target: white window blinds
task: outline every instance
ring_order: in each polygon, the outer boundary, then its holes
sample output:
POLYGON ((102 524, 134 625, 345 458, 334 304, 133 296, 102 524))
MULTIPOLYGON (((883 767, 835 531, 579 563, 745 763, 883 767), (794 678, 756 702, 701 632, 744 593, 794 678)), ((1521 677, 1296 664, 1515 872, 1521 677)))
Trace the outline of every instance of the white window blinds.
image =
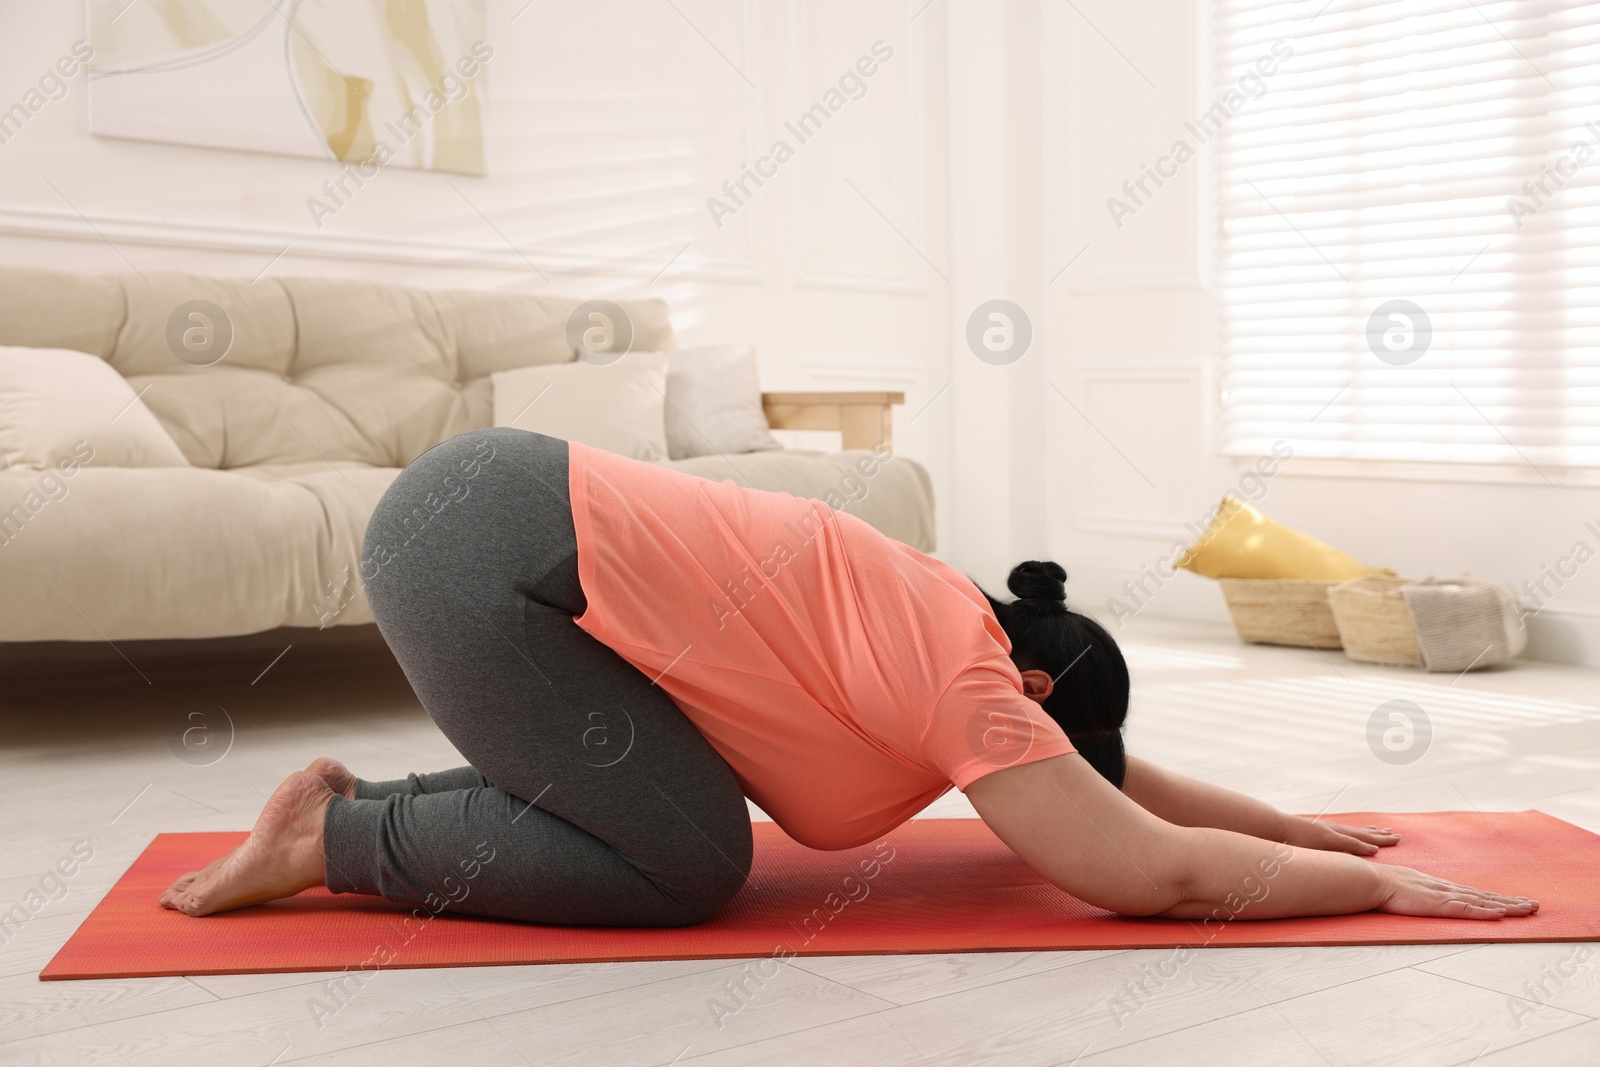
POLYGON ((1297 455, 1329 458, 1528 464, 1538 467, 1600 466, 1600 4, 1543 0, 1313 0, 1291 3, 1220 0, 1217 11, 1219 93, 1258 82, 1240 76, 1283 40, 1294 52, 1228 120, 1218 138, 1219 283, 1222 335, 1222 445, 1230 453, 1262 453, 1278 439, 1292 441, 1297 455))

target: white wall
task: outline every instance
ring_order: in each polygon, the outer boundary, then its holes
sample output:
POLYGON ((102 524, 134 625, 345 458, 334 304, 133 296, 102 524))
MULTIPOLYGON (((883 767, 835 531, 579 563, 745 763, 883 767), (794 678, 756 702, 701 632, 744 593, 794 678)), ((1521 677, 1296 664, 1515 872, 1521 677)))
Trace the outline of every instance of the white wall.
MULTIPOLYGON (((1039 51, 1048 58, 1042 94, 1043 240, 1047 268, 1089 248, 1065 276, 1045 289, 1049 377, 1081 409, 1077 412, 1053 391, 1042 401, 1051 432, 1050 541, 1055 557, 1074 563, 1077 596, 1103 609, 1111 596, 1137 608, 1120 587, 1166 555, 1173 540, 1239 481, 1241 466, 1218 456, 1215 437, 1217 317, 1208 271, 1216 222, 1207 197, 1214 156, 1207 146, 1118 229, 1105 203, 1184 134, 1183 124, 1215 103, 1206 20, 1211 0, 1080 0, 1073 6, 1043 5, 1039 51)), ((1290 460, 1271 481, 1259 506, 1272 517, 1331 542, 1359 559, 1412 575, 1473 571, 1520 586, 1569 553, 1579 538, 1600 549, 1600 541, 1583 523, 1600 520, 1600 488, 1553 488, 1531 469, 1462 470, 1419 466, 1386 469, 1290 460)), ((1600 664, 1600 565, 1597 561, 1566 582, 1531 621, 1530 655, 1600 664)), ((1219 592, 1206 580, 1181 572, 1143 600, 1150 614, 1226 619, 1219 592)))
MULTIPOLYGON (((479 286, 586 295, 657 295, 671 301, 681 344, 754 340, 768 389, 898 389, 908 394, 897 418, 897 449, 930 467, 941 503, 941 543, 953 547, 951 405, 924 406, 950 382, 948 228, 944 22, 895 0, 765 3, 749 0, 678 0, 673 3, 490 0, 489 177, 474 179, 386 167, 319 228, 306 205, 338 171, 332 162, 91 137, 86 132, 86 88, 81 75, 0 148, 0 261, 91 271, 184 270, 243 275, 338 274, 432 286, 479 286), (852 99, 739 211, 717 227, 705 201, 787 134, 783 124, 817 102, 880 39, 894 51, 852 99)), ((0 110, 11 107, 85 31, 83 4, 8 4, 0 9, 0 110)))

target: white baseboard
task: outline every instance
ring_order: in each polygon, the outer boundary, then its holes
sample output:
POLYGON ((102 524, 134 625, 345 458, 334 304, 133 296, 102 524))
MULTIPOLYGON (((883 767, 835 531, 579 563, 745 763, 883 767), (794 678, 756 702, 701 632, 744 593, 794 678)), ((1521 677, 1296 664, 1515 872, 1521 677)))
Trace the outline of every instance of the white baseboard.
POLYGON ((1229 618, 1220 593, 1213 582, 1182 571, 1158 584, 1135 567, 1102 562, 1080 561, 1069 566, 1068 600, 1075 609, 1092 613, 1115 634, 1131 617, 1142 616, 1228 623, 1229 618))
POLYGON ((1600 666, 1600 610, 1578 607, 1550 606, 1528 620, 1529 640, 1524 654, 1526 658, 1590 666, 1600 666))

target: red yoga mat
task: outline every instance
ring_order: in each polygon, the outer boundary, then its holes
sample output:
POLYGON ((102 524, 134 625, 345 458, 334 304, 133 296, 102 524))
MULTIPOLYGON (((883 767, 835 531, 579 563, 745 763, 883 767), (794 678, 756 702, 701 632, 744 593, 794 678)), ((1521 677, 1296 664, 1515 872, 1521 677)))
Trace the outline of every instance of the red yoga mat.
POLYGON ((698 926, 664 929, 545 926, 479 918, 354 895, 333 895, 320 888, 269 904, 198 919, 159 907, 157 897, 179 874, 199 868, 243 839, 244 833, 159 834, 40 974, 44 980, 573 962, 985 951, 1600 940, 1600 837, 1538 811, 1516 813, 1341 814, 1327 819, 1348 824, 1394 826, 1404 834, 1403 844, 1380 852, 1379 861, 1411 866, 1463 883, 1542 900, 1537 916, 1493 922, 1412 918, 1370 913, 1341 917, 1219 922, 1123 918, 1084 904, 1041 879, 976 819, 913 819, 873 845, 837 852, 807 850, 769 823, 758 823, 752 880, 716 917, 698 926))

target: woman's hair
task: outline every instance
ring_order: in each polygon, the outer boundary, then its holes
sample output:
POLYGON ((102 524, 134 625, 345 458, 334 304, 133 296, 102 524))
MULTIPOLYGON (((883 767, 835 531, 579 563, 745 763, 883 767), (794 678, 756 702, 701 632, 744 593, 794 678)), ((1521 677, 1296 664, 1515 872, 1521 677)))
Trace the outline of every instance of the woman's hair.
POLYGON ((1003 603, 984 593, 1012 645, 1011 657, 1019 671, 1042 670, 1054 679, 1054 691, 1041 703, 1044 710, 1058 723, 1081 755, 1105 778, 1120 789, 1125 777, 1125 755, 1121 731, 1129 708, 1130 680, 1125 660, 1113 637, 1094 619, 1069 609, 1066 603, 1066 571, 1054 561, 1026 561, 1013 568, 1006 583, 1017 599, 1003 603))

